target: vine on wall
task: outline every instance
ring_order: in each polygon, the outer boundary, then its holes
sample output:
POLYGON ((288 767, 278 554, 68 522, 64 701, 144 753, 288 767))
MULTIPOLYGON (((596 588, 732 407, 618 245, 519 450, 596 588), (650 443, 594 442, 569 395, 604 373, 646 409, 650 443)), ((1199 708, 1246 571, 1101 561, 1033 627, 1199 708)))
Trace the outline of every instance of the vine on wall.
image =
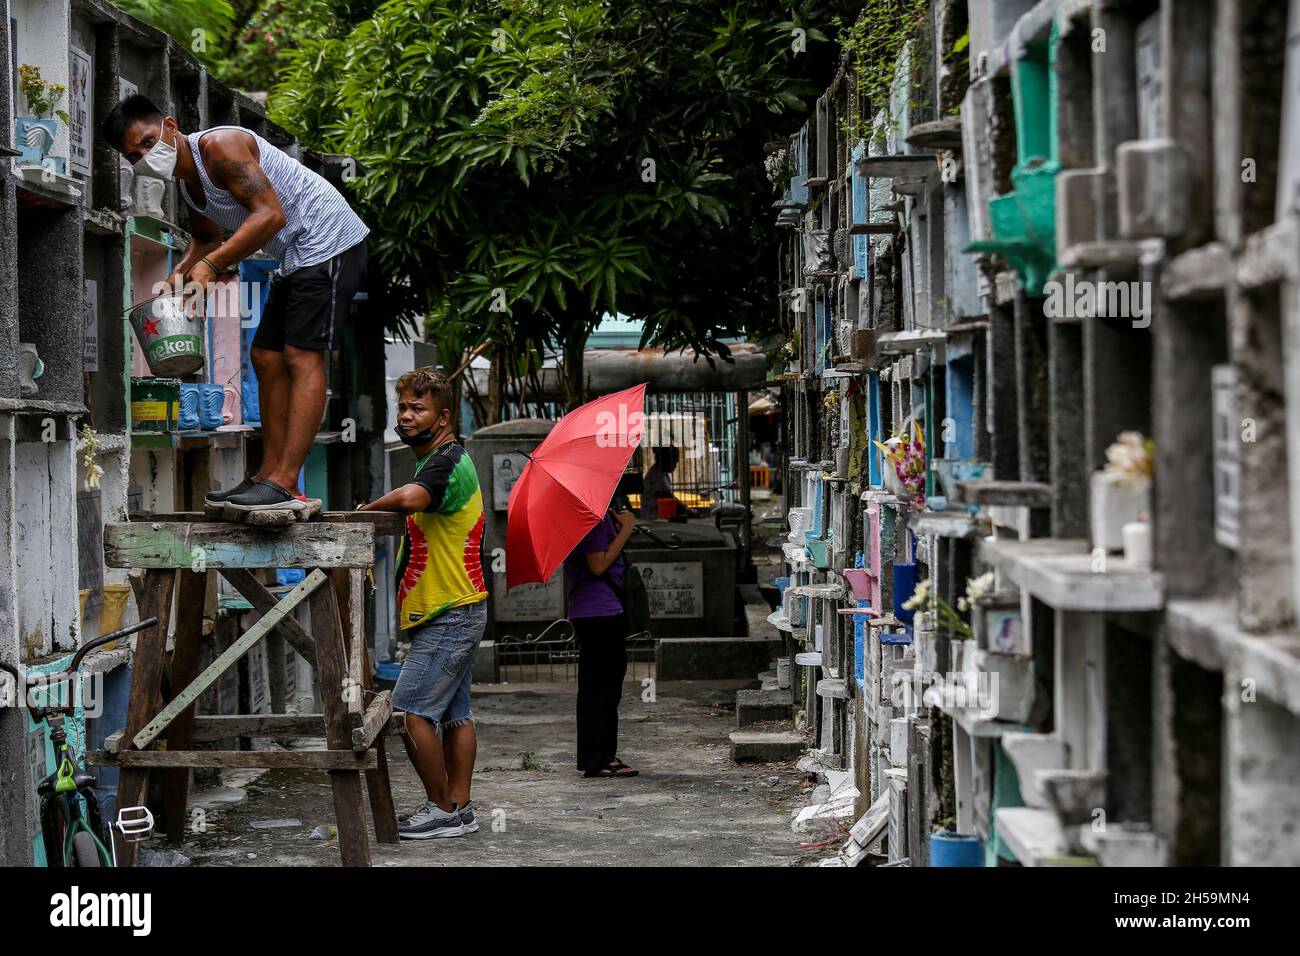
MULTIPOLYGON (((898 62, 909 41, 913 44, 913 62, 924 62, 924 58, 914 54, 929 47, 929 0, 867 0, 859 17, 852 25, 837 24, 840 45, 850 60, 859 99, 863 104, 857 116, 848 120, 846 132, 851 139, 869 139, 873 136, 875 115, 883 110, 887 113, 898 62)), ((912 86, 928 94, 927 84, 912 86)), ((923 104, 909 103, 914 110, 923 104)))

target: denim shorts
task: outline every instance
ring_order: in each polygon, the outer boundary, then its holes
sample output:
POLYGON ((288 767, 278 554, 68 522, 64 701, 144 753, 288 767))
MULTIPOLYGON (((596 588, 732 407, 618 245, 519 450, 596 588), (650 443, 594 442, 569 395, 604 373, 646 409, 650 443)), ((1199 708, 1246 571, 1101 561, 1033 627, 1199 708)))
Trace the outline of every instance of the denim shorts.
POLYGON ((486 621, 486 601, 450 608, 429 621, 411 629, 411 647, 403 663, 392 697, 394 709, 422 717, 446 729, 464 722, 472 717, 470 706, 470 690, 476 651, 484 633, 486 621))

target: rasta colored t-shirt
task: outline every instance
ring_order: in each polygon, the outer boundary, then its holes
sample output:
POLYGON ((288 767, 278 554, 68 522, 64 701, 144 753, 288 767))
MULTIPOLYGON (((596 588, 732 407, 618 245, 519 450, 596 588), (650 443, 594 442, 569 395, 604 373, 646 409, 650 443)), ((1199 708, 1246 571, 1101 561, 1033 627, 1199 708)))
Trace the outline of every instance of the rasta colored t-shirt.
POLYGON ((439 446, 423 460, 412 482, 426 488, 432 500, 424 512, 407 515, 405 531, 398 557, 396 574, 400 624, 403 629, 416 626, 450 608, 477 603, 487 598, 482 565, 484 518, 482 498, 474 465, 462 445, 452 441, 439 446))

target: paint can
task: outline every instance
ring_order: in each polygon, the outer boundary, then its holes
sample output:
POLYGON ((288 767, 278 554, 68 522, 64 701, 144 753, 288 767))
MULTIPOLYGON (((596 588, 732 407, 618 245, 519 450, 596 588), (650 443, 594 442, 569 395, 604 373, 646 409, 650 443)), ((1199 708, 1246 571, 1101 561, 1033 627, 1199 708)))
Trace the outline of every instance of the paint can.
POLYGON ((175 379, 144 377, 131 377, 131 429, 133 433, 166 433, 176 428, 180 401, 180 381, 175 379))

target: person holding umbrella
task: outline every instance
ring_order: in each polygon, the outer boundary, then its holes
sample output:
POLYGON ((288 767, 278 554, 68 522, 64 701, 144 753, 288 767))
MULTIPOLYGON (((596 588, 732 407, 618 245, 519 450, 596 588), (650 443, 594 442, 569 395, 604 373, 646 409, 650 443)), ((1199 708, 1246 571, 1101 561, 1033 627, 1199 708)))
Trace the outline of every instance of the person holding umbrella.
POLYGON ((566 559, 566 576, 569 583, 567 615, 574 625, 579 652, 577 704, 577 767, 587 777, 627 777, 639 774, 617 757, 618 711, 628 664, 625 641, 627 632, 621 589, 628 567, 622 552, 635 527, 636 519, 631 511, 609 509, 566 559))
POLYGON ((569 577, 569 617, 574 623, 579 645, 578 738, 577 767, 590 777, 634 776, 637 772, 617 758, 617 714, 627 663, 625 644, 627 628, 620 583, 629 566, 622 553, 636 523, 630 510, 611 510, 611 501, 631 457, 644 436, 644 384, 591 401, 563 417, 531 455, 509 498, 506 543, 507 588, 533 582, 546 583, 563 562, 569 577))

